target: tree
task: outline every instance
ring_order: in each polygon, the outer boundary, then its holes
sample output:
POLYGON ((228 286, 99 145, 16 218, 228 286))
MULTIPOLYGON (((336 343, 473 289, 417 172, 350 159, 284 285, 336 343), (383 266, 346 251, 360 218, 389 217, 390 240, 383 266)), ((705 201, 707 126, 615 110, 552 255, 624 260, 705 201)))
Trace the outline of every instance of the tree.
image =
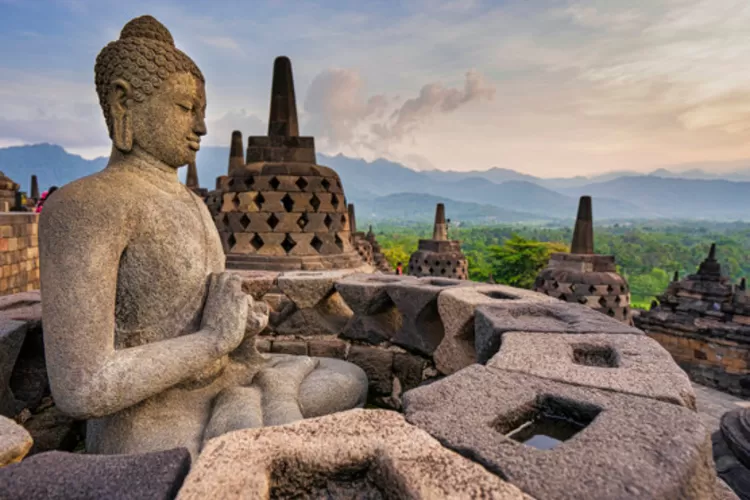
POLYGON ((533 288, 534 283, 538 274, 547 264, 552 253, 557 252, 568 252, 568 247, 562 243, 533 241, 514 234, 500 246, 489 246, 490 262, 493 275, 497 282, 517 287, 529 289, 533 288))

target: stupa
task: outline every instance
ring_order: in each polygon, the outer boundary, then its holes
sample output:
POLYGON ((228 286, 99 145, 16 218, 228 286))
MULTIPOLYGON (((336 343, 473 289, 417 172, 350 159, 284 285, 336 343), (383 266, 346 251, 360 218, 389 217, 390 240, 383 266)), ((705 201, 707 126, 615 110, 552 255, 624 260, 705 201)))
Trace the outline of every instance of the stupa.
POLYGON ((362 261, 371 266, 375 264, 373 253, 373 246, 367 239, 365 233, 357 231, 355 208, 354 204, 348 204, 348 211, 350 227, 350 232, 352 239, 352 244, 362 260, 362 261))
POLYGON ((188 166, 186 177, 186 187, 198 195, 204 198, 208 195, 208 191, 200 186, 198 177, 197 166, 195 162, 190 162, 188 166))
POLYGON ((16 201, 16 193, 19 189, 20 186, 0 171, 0 212, 7 212, 14 208, 16 201))
POLYGON ((591 196, 582 196, 579 201, 579 207, 572 240, 570 253, 559 252, 552 254, 546 268, 541 271, 536 280, 534 290, 560 299, 567 302, 580 303, 631 325, 630 294, 627 281, 616 272, 615 256, 594 254, 594 242, 592 208, 591 196))
POLYGON ((285 271, 358 268, 364 265, 352 244, 345 196, 340 178, 334 170, 316 164, 314 138, 300 136, 297 115, 291 63, 287 57, 278 57, 274 64, 268 136, 248 137, 246 154, 243 159, 241 131, 233 131, 230 153, 228 175, 217 178, 217 191, 207 196, 207 201, 221 237, 227 258, 227 268, 236 269, 285 271))
POLYGON ((430 276, 451 278, 464 280, 468 280, 468 262, 461 250, 459 241, 448 239, 444 204, 440 203, 437 205, 432 239, 424 239, 419 241, 418 250, 411 255, 408 268, 408 274, 415 276, 430 276))

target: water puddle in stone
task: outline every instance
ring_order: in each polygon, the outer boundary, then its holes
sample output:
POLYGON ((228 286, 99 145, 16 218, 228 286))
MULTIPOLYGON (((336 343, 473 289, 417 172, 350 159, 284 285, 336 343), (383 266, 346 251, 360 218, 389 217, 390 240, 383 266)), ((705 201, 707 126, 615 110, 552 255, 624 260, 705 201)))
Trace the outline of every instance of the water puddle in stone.
POLYGON ((551 450, 563 442, 571 438, 586 426, 565 418, 557 417, 541 413, 536 415, 532 420, 527 421, 506 435, 508 437, 525 445, 533 447, 542 450, 551 450))

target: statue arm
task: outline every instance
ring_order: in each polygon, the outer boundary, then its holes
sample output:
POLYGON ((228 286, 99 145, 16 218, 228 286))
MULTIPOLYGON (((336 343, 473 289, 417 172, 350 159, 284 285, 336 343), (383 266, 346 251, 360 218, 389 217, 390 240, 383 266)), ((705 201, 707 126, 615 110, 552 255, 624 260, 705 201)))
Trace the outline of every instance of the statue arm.
POLYGON ((226 347, 217 341, 215 329, 204 328, 193 334, 130 348, 114 350, 115 300, 120 256, 125 249, 129 238, 128 217, 112 217, 112 206, 104 215, 76 199, 66 199, 59 195, 45 208, 40 221, 40 247, 44 337, 47 365, 53 397, 62 411, 76 418, 93 418, 105 416, 129 407, 169 388, 199 371, 225 354, 226 347))

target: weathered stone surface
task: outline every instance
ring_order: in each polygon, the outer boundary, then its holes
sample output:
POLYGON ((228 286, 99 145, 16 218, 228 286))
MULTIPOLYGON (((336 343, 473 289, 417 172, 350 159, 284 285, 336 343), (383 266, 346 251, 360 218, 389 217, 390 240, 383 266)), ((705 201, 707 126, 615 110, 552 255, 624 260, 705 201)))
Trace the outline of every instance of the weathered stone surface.
POLYGON ((27 322, 28 328, 24 342, 15 364, 10 381, 10 387, 17 404, 17 408, 27 408, 33 411, 41 404, 44 398, 50 395, 50 387, 45 354, 44 337, 40 322, 27 322))
POLYGON ((302 340, 278 340, 274 339, 270 351, 274 353, 307 356, 307 343, 302 340))
POLYGON ((281 274, 278 278, 278 285, 281 291, 301 309, 313 307, 336 291, 334 286, 337 281, 354 272, 353 270, 332 270, 316 272, 308 271, 289 272, 281 274))
POLYGON ((255 300, 259 300, 276 285, 276 281, 280 273, 271 271, 234 270, 229 271, 242 277, 242 289, 244 293, 252 296, 255 300))
POLYGON ((31 449, 33 442, 31 435, 21 426, 17 424, 12 420, 0 415, 0 467, 21 461, 31 449))
POLYGON ((404 392, 416 387, 422 382, 423 373, 428 361, 421 357, 412 354, 396 352, 393 359, 393 374, 399 381, 401 389, 404 392))
POLYGON ((386 288, 388 284, 397 283, 418 283, 417 277, 359 273, 350 275, 336 282, 335 287, 355 314, 362 316, 367 316, 379 314, 394 306, 393 302, 388 295, 386 288))
POLYGON ((175 497, 190 468, 190 455, 185 448, 166 451, 133 455, 87 455, 53 451, 31 457, 20 463, 0 468, 0 482, 3 486, 3 499, 23 499, 42 498, 50 500, 76 499, 169 500, 175 497))
MULTIPOLYGON (((530 495, 551 500, 566 499, 646 499, 661 498, 704 499, 713 497, 715 485, 710 439, 697 414, 684 407, 635 396, 564 384, 524 374, 490 369, 480 365, 473 365, 436 382, 410 391, 403 396, 407 421, 426 430, 448 447, 474 459, 491 471, 504 477, 530 495), (546 416, 559 431, 563 423, 560 418, 579 423, 573 436, 568 432, 553 449, 539 449, 506 436, 533 418, 546 416)), ((555 430, 541 429, 537 432, 557 434, 555 430)))
POLYGON ((431 356, 444 337, 444 327, 438 311, 437 297, 443 291, 453 287, 474 286, 473 282, 441 278, 421 278, 414 282, 406 281, 387 284, 386 289, 389 296, 399 311, 402 317, 401 328, 393 335, 392 342, 408 350, 427 356, 431 356))
POLYGON ((15 400, 9 385, 11 377, 14 367, 27 333, 27 327, 26 323, 12 320, 0 320, 0 415, 4 415, 12 418, 16 414, 15 400))
POLYGON ((695 409, 695 396, 689 378, 674 362, 668 352, 655 341, 643 335, 575 334, 558 334, 515 332, 504 333, 501 350, 487 363, 487 367, 519 372, 575 385, 592 387, 656 399, 695 409))
POLYGON ((511 331, 554 333, 587 333, 632 334, 643 335, 643 332, 581 305, 558 302, 543 303, 524 300, 502 302, 492 305, 479 306, 476 310, 475 319, 475 345, 478 363, 485 363, 499 350, 502 340, 502 334, 511 331))
POLYGON ((341 359, 346 359, 347 343, 335 337, 331 338, 320 338, 307 340, 309 356, 316 357, 325 357, 341 359))
POLYGON ((280 427, 241 431, 212 440, 191 471, 178 495, 179 500, 203 499, 212 497, 232 499, 299 498, 357 498, 442 499, 465 498, 528 499, 520 490, 487 472, 478 465, 444 448, 426 433, 406 423, 400 414, 379 410, 353 410, 347 412, 280 427))
POLYGON ((369 390, 372 395, 391 395, 393 385, 392 374, 394 352, 376 347, 353 345, 350 348, 347 360, 363 369, 367 375, 369 382, 369 390))
POLYGON ((532 301, 551 302, 555 300, 547 296, 526 290, 500 285, 486 285, 471 287, 459 287, 449 288, 441 292, 438 297, 438 310, 445 329, 445 336, 433 355, 437 369, 444 374, 449 374, 476 362, 476 355, 474 343, 474 315, 476 307, 483 305, 489 305, 502 301, 523 299, 532 301))

